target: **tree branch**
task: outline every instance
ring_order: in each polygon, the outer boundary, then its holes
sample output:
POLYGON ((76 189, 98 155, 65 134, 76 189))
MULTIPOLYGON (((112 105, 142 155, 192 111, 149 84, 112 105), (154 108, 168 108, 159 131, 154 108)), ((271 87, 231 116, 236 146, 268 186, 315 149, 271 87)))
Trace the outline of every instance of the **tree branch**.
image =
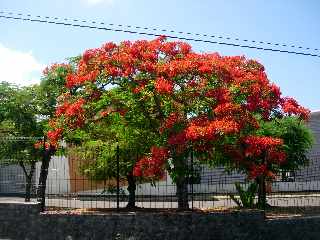
POLYGON ((23 161, 19 161, 19 165, 21 166, 26 177, 28 178, 29 176, 27 172, 24 164, 23 161))

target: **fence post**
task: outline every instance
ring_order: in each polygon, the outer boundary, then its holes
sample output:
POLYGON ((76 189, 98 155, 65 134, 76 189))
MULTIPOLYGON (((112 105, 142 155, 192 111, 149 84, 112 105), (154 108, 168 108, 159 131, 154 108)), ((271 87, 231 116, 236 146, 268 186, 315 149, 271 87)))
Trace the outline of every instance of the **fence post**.
POLYGON ((193 163, 194 165, 193 158, 193 148, 191 148, 191 209, 193 212, 193 194, 194 194, 193 190, 194 174, 194 170, 193 163))
POLYGON ((119 211, 119 203, 120 197, 119 199, 120 195, 120 174, 119 159, 119 144, 117 141, 116 153, 117 169, 117 211, 119 211))
POLYGON ((43 139, 43 154, 42 159, 41 170, 39 180, 38 193, 38 197, 40 201, 40 208, 42 212, 45 210, 45 197, 46 185, 48 166, 47 154, 46 145, 46 136, 44 136, 43 139))

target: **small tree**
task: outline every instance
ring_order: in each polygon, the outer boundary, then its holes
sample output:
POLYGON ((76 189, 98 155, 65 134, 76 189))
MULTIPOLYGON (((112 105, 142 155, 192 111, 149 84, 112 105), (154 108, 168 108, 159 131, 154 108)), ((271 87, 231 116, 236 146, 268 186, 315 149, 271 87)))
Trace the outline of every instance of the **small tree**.
POLYGON ((266 206, 266 181, 272 182, 278 174, 284 171, 295 171, 308 163, 307 152, 312 146, 313 138, 310 130, 306 127, 305 123, 302 119, 297 117, 286 116, 281 118, 275 117, 271 120, 267 121, 260 119, 260 127, 253 133, 256 135, 247 136, 242 138, 233 144, 224 146, 216 149, 216 157, 214 160, 215 163, 220 163, 226 166, 230 169, 236 169, 241 171, 246 174, 249 180, 254 180, 258 185, 258 207, 263 208, 266 206))
POLYGON ((35 167, 35 162, 42 161, 39 183, 38 195, 44 198, 47 175, 47 170, 51 156, 55 153, 55 144, 44 143, 43 141, 36 142, 40 135, 42 137, 49 127, 48 119, 54 115, 57 102, 57 97, 64 91, 65 80, 65 76, 72 71, 73 63, 77 60, 71 59, 69 64, 55 64, 45 70, 40 85, 35 85, 21 88, 17 86, 4 82, 0 83, 0 123, 3 129, 0 132, 0 136, 2 133, 2 139, 6 139, 2 147, 2 154, 7 156, 15 154, 16 158, 14 162, 19 164, 22 168, 27 181, 26 185, 27 187, 26 195, 30 196, 29 188, 35 167), (13 141, 8 141, 8 138, 20 137, 21 136, 26 137, 25 143, 19 140, 19 144, 13 141), (8 132, 8 129, 4 130, 4 126, 9 122, 12 128, 8 132), (26 165, 30 165, 30 171, 28 174, 26 165))
MULTIPOLYGON (((41 119, 41 123, 43 127, 43 134, 47 134, 52 137, 48 131, 52 127, 54 123, 49 121, 54 115, 57 104, 58 97, 65 91, 65 81, 66 75, 72 72, 74 63, 76 61, 76 57, 72 59, 70 59, 69 63, 55 64, 48 67, 43 71, 43 75, 41 79, 40 85, 33 86, 36 90, 35 99, 38 108, 38 118, 41 119)), ((56 153, 57 147, 57 142, 49 142, 45 139, 42 143, 38 142, 38 146, 44 145, 43 150, 41 161, 41 167, 38 186, 37 195, 41 203, 41 208, 44 209, 45 205, 45 198, 46 184, 48 173, 48 169, 50 162, 51 157, 56 153)))
POLYGON ((5 82, 0 83, 0 158, 0 162, 7 164, 17 164, 22 168, 26 181, 26 192, 25 201, 30 201, 32 180, 35 170, 35 163, 41 159, 41 151, 37 149, 34 145, 39 139, 39 136, 42 131, 42 126, 37 119, 37 107, 34 100, 34 89, 31 87, 20 88, 5 82), (30 167, 28 171, 28 166, 30 167))
POLYGON ((276 118, 271 121, 261 123, 261 128, 259 129, 258 134, 276 137, 282 139, 284 144, 284 149, 286 156, 286 161, 282 164, 280 170, 285 171, 295 171, 307 165, 309 162, 307 155, 313 144, 313 135, 310 129, 303 120, 297 117, 291 116, 281 118, 276 118))
MULTIPOLYGON (((310 129, 305 125, 305 121, 296 117, 292 117, 288 117, 280 118, 281 119, 275 118, 271 121, 263 122, 260 128, 257 133, 266 136, 270 136, 282 139, 283 143, 283 152, 285 156, 285 160, 282 160, 282 153, 280 152, 272 156, 273 160, 271 164, 266 165, 266 169, 273 172, 267 172, 267 177, 272 181, 279 173, 292 172, 298 170, 298 169, 307 165, 309 161, 307 155, 308 151, 311 149, 313 142, 313 136, 310 129), (273 166, 269 166, 278 161, 280 165, 273 166)), ((259 198, 258 206, 265 206, 266 202, 265 178, 261 177, 260 184, 259 198)))

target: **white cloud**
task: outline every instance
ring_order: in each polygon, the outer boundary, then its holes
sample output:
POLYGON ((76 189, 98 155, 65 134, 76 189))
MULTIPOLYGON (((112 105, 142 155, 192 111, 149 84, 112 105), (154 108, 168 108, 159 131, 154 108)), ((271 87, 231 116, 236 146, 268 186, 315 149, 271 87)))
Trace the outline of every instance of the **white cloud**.
POLYGON ((8 48, 0 43, 0 81, 5 81, 16 84, 25 86, 31 84, 38 83, 40 79, 41 73, 45 66, 36 60, 32 53, 33 52, 23 52, 13 49, 8 48))
POLYGON ((84 0, 87 4, 91 6, 101 4, 112 5, 114 2, 114 0, 84 0))

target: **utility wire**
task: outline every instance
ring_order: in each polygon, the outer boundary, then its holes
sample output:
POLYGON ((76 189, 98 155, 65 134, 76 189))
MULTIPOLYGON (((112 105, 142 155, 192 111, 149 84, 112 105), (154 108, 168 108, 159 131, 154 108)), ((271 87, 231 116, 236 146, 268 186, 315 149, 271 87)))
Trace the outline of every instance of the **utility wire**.
POLYGON ((29 141, 34 140, 40 140, 44 138, 42 137, 34 137, 18 136, 10 136, 8 137, 0 137, 1 142, 2 141, 6 140, 4 141, 22 141, 31 140, 29 141))
MULTIPOLYGON (((257 44, 263 44, 272 46, 283 47, 297 48, 301 50, 303 50, 320 51, 320 49, 318 48, 314 48, 298 46, 293 44, 283 43, 275 43, 267 41, 256 40, 252 40, 237 38, 219 36, 219 35, 204 34, 200 33, 195 33, 179 31, 165 29, 161 28, 141 27, 142 26, 128 25, 118 24, 99 22, 95 21, 83 20, 76 19, 62 18, 45 16, 41 16, 37 15, 36 17, 40 18, 53 19, 57 20, 61 19, 61 20, 78 22, 96 24, 107 25, 112 26, 123 27, 139 29, 165 32, 181 34, 198 36, 205 37, 215 38, 229 40, 238 41, 249 42, 257 44)), ((0 14, 6 14, 13 15, 33 17, 32 16, 31 14, 25 14, 9 12, 0 11, 0 14)))
MULTIPOLYGON (((156 28, 151 29, 151 28, 126 25, 108 23, 108 24, 101 22, 73 19, 63 18, 44 16, 34 16, 30 14, 25 14, 9 12, 7 13, 0 10, 0 18, 15 20, 18 20, 51 24, 83 28, 103 30, 107 31, 122 32, 126 33, 143 35, 148 36, 153 36, 157 37, 162 36, 166 36, 167 38, 198 42, 208 43, 229 46, 260 50, 299 55, 315 57, 320 57, 320 55, 318 54, 302 52, 280 49, 270 48, 261 47, 252 45, 246 45, 235 43, 231 43, 220 41, 207 40, 199 38, 194 38, 163 34, 146 32, 142 31, 128 30, 122 28, 125 27, 129 28, 133 27, 138 28, 145 30, 152 30, 156 31, 156 28), (92 24, 98 24, 103 25, 116 26, 119 28, 102 27, 91 25, 92 24), (7 16, 9 15, 18 15, 16 16, 7 16), (66 21, 71 21, 75 23, 72 23, 66 21), (86 24, 89 23, 90 25, 86 24)), ((183 32, 170 31, 170 32, 183 34, 183 32)), ((163 29, 159 31, 169 31, 164 29, 163 29)), ((312 50, 320 50, 316 48, 312 50)), ((309 50, 311 48, 304 48, 309 50)), ((208 37, 214 37, 213 35, 208 37)), ((187 34, 192 34, 190 33, 184 33, 187 34)), ((254 41, 253 39, 249 41, 254 41)), ((304 47, 297 47, 302 48, 304 47)))

